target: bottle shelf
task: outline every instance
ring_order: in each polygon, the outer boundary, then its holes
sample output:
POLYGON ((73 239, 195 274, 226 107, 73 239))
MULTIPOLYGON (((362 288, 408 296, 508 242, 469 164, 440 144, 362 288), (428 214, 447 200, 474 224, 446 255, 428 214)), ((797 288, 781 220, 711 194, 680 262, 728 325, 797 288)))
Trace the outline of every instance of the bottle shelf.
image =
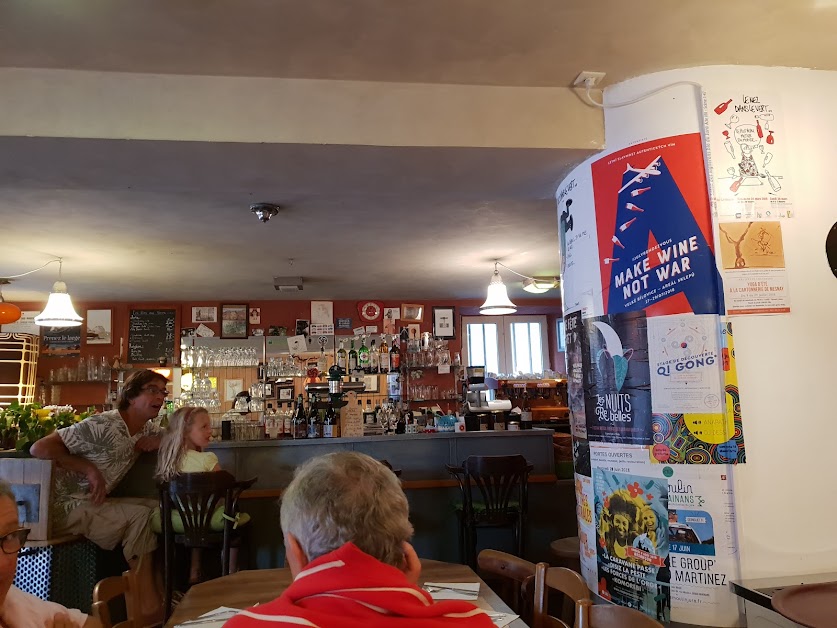
POLYGON ((45 380, 43 383, 46 385, 62 385, 99 384, 109 384, 113 383, 109 380, 45 380))

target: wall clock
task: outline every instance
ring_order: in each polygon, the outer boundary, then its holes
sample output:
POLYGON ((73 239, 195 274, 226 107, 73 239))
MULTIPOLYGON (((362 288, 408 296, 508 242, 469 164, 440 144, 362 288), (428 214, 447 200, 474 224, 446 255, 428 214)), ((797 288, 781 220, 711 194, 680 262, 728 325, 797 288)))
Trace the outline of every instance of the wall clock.
POLYGON ((358 310, 360 318, 365 322, 371 322, 381 320, 383 311, 383 307, 381 303, 373 301, 358 302, 358 310))

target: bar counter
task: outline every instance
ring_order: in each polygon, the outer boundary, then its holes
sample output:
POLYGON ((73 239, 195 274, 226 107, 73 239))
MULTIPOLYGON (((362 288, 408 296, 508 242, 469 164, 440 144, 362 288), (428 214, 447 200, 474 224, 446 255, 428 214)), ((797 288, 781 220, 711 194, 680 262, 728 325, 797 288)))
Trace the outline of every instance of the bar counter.
MULTIPOLYGON (((576 535, 574 483, 572 479, 556 479, 551 430, 534 428, 530 430, 396 435, 289 440, 231 441, 214 442, 207 448, 218 456, 221 467, 232 472, 238 479, 259 478, 252 488, 244 493, 239 507, 251 515, 249 542, 249 568, 274 568, 284 566, 284 550, 279 521, 279 497, 290 482, 295 468, 312 457, 343 450, 358 451, 388 462, 402 473, 400 478, 410 505, 410 517, 415 529, 413 543, 422 558, 456 562, 459 557, 457 520, 454 508, 462 499, 457 482, 446 471, 445 464, 460 465, 469 455, 496 455, 521 454, 535 467, 530 477, 527 556, 535 560, 549 560, 549 543, 557 538, 576 535)), ((142 457, 119 488, 121 494, 148 494, 156 456, 147 455, 142 457)), ((478 550, 488 546, 509 552, 513 549, 512 532, 504 529, 484 529, 478 534, 478 550)))

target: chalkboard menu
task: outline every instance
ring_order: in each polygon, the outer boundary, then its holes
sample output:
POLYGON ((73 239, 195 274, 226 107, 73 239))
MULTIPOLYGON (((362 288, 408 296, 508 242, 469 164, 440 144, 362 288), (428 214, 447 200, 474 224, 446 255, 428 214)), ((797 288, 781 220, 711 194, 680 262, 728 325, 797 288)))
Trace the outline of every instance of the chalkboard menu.
POLYGON ((142 364, 157 363, 159 359, 164 356, 169 360, 174 356, 175 337, 176 309, 137 309, 130 311, 129 335, 128 340, 129 349, 128 356, 129 362, 133 364, 142 364))

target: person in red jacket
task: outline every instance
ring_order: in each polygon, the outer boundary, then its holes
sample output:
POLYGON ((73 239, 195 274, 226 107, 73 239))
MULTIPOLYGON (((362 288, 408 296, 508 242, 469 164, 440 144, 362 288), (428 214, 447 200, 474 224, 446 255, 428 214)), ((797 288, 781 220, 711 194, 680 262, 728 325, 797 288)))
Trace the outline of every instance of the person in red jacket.
POLYGON ((465 601, 434 602, 429 594, 417 586, 421 564, 409 541, 414 530, 408 518, 408 503, 397 477, 377 460, 358 452, 339 452, 311 459, 298 468, 282 499, 281 518, 287 561, 294 579, 282 595, 274 601, 247 609, 227 622, 224 628, 280 628, 284 626, 319 628, 445 628, 489 628, 494 625, 484 611, 465 601))

